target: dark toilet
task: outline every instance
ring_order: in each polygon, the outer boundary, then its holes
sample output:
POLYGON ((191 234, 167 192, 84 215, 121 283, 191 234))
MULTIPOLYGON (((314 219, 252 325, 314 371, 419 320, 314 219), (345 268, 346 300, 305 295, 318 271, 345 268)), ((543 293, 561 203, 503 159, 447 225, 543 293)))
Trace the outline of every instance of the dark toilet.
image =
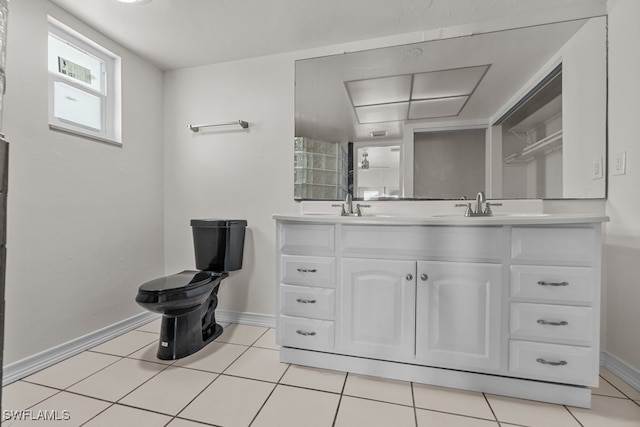
POLYGON ((147 282, 140 286, 136 300, 138 304, 150 311, 163 314, 157 358, 165 360, 172 360, 184 357, 196 352, 218 337, 224 329, 215 321, 215 311, 218 301, 217 294, 221 281, 228 276, 229 271, 239 270, 242 266, 245 229, 247 224, 247 220, 193 219, 192 224, 196 268, 202 271, 186 271, 147 282))

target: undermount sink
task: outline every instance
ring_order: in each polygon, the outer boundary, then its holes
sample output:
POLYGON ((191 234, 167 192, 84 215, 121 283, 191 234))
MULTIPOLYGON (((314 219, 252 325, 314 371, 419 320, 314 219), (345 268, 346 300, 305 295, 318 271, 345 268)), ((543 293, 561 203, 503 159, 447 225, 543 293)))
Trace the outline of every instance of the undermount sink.
POLYGON ((466 217, 462 214, 458 213, 452 214, 440 214, 432 215, 432 217, 449 217, 472 218, 481 218, 504 217, 544 217, 549 216, 549 214, 539 213, 495 213, 491 216, 478 216, 466 217))

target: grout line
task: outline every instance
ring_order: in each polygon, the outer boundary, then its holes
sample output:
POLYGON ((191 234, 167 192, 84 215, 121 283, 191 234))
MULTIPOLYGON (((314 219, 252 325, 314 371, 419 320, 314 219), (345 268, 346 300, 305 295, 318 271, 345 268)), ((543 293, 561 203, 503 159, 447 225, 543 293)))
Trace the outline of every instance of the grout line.
POLYGON ((343 384, 340 393, 340 395, 336 409, 333 422, 331 427, 335 427, 337 420, 338 415, 344 394, 344 390, 346 386, 347 378, 349 374, 347 372, 344 377, 343 384))
POLYGON ((417 411, 415 398, 414 387, 414 383, 412 382, 410 382, 411 393, 412 397, 413 409, 415 422, 415 426, 418 427, 417 411))
POLYGON ((580 427, 584 427, 583 425, 576 416, 570 409, 567 405, 562 405, 569 413, 578 424, 580 427))
POLYGON ((275 391, 279 384, 275 384, 271 391, 256 413, 250 422, 249 421, 248 427, 250 427, 255 421, 275 391))
POLYGON ((491 405, 487 396, 486 393, 482 393, 483 396, 494 417, 495 421, 500 425, 501 425, 495 412, 495 411, 491 405))
POLYGON ((179 417, 182 412, 184 412, 187 407, 189 406, 207 390, 218 378, 220 378, 221 374, 217 374, 217 376, 206 386, 189 401, 182 409, 181 408, 175 416, 174 414, 174 418, 179 417))
POLYGON ((80 425, 80 426, 84 426, 85 425, 97 417, 102 414, 115 405, 115 403, 114 402, 110 402, 109 401, 110 405, 90 418, 80 425))
MULTIPOLYGON (((605 381, 609 384, 616 390, 621 393, 624 397, 625 398, 633 401, 633 399, 623 391, 619 388, 615 386, 612 382, 608 381, 606 378, 601 375, 600 374, 600 378, 605 381)), ((616 396, 611 396, 601 395, 600 396, 610 397, 614 397, 616 396)), ((629 385, 622 380, 623 379, 618 378, 619 379, 625 384, 629 385)), ((616 375, 614 374, 613 374, 614 376, 616 375)))
MULTIPOLYGON (((72 387, 77 384, 85 380, 111 366, 119 362, 125 358, 121 356, 108 355, 115 357, 119 357, 119 359, 114 361, 111 363, 88 375, 64 388, 61 388, 53 386, 47 386, 53 388, 60 390, 68 391, 72 387)), ((20 380, 33 384, 40 385, 44 385, 36 382, 25 380, 30 377, 25 377, 27 378, 20 380)), ((47 369, 59 365, 57 364, 44 369, 47 369)), ((68 358, 64 361, 69 360, 68 358)), ((81 354, 83 353, 78 353, 81 354)), ((61 363, 63 362, 58 362, 61 363)))

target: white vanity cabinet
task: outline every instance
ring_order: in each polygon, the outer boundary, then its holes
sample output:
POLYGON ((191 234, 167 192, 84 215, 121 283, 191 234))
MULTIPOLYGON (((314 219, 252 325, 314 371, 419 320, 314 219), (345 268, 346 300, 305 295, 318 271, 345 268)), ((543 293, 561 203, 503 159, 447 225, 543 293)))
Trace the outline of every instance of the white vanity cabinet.
POLYGON ((277 218, 277 336, 282 361, 292 363, 558 403, 589 407, 591 394, 588 387, 597 383, 599 347, 601 234, 599 222, 552 222, 493 220, 486 223, 465 219, 444 225, 439 221, 387 223, 339 217, 325 222, 277 218))

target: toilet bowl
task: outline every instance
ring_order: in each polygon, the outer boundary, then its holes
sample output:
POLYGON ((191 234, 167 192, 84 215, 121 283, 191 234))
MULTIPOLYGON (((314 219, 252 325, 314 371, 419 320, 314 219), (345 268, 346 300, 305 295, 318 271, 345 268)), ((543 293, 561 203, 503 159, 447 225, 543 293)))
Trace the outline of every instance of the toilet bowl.
POLYGON ((229 275, 229 271, 239 270, 242 266, 245 230, 247 222, 242 220, 203 219, 205 220, 191 220, 197 271, 186 270, 176 274, 152 280, 140 286, 135 301, 147 310, 162 314, 160 337, 157 358, 164 360, 173 360, 193 354, 217 338, 223 331, 222 326, 216 323, 215 312, 218 302, 217 295, 220 283, 229 275))

